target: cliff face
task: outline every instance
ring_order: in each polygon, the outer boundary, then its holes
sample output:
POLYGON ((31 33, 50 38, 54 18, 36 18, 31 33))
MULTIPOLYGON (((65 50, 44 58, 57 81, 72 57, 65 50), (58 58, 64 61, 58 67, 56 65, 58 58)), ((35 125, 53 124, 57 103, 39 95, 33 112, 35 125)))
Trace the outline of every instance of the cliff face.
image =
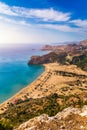
POLYGON ((30 64, 41 64, 52 63, 56 62, 63 63, 64 62, 66 57, 66 53, 64 53, 58 54, 54 52, 49 52, 51 53, 41 56, 32 56, 29 62, 27 63, 30 64))
POLYGON ((50 53, 42 56, 35 56, 31 57, 31 59, 28 64, 38 64, 51 63, 57 60, 57 54, 53 52, 50 53))

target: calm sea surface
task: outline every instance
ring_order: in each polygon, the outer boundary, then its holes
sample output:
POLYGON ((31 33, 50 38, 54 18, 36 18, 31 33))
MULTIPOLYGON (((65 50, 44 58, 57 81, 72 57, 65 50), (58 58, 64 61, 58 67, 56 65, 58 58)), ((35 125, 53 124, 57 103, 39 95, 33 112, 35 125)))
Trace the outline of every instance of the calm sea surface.
POLYGON ((34 55, 42 55, 48 52, 44 52, 39 50, 39 46, 38 45, 33 47, 28 45, 22 46, 22 48, 19 44, 19 46, 13 48, 7 49, 0 49, 0 103, 1 103, 9 98, 15 94, 27 85, 31 83, 33 81, 44 71, 44 67, 40 65, 29 65, 28 67, 27 63, 31 56, 34 55), (33 48, 38 48, 35 50, 31 49, 33 48))

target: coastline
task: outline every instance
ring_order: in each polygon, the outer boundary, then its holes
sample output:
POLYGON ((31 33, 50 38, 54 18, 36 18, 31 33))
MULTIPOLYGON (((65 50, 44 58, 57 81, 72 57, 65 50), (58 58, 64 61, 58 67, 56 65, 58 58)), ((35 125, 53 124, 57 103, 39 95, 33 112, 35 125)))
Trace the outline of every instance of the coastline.
POLYGON ((60 65, 57 63, 50 63, 48 64, 44 64, 43 66, 45 67, 45 71, 34 81, 30 84, 24 88, 16 94, 1 104, 0 105, 0 114, 4 112, 8 107, 8 104, 11 103, 15 104, 15 103, 18 99, 25 100, 26 98, 30 99, 28 98, 39 98, 47 96, 51 94, 56 93, 60 95, 78 94, 82 92, 79 90, 78 89, 78 85, 75 84, 76 81, 79 80, 79 76, 83 81, 83 77, 86 77, 87 80, 87 72, 84 71, 79 68, 78 68, 74 65, 60 65), (70 83, 75 83, 72 86, 72 88, 69 88, 69 91, 65 91, 65 92, 61 90, 65 87, 68 86, 69 86, 70 83))
MULTIPOLYGON (((32 85, 34 85, 35 82, 38 80, 39 78, 44 75, 44 73, 46 73, 46 68, 45 65, 42 65, 45 68, 44 72, 42 72, 42 74, 39 75, 35 80, 23 88, 21 90, 11 97, 7 99, 7 100, 1 103, 0 103, 0 114, 4 112, 4 110, 1 110, 1 109, 6 108, 8 104, 8 102, 12 102, 13 100, 16 100, 16 98, 22 97, 22 94, 25 94, 26 91, 29 89, 29 87, 32 87, 32 85)), ((31 88, 31 89, 33 89, 31 88)))

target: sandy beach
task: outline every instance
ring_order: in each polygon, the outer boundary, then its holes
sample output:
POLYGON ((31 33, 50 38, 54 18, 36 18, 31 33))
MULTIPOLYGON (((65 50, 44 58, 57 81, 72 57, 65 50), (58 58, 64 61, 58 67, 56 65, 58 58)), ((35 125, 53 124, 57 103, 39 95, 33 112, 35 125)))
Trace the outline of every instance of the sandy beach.
POLYGON ((0 104, 0 113, 2 113, 8 108, 8 104, 13 103, 14 103, 18 100, 20 100, 18 99, 24 100, 28 98, 39 98, 50 95, 50 94, 54 93, 66 95, 73 94, 80 94, 82 93, 81 88, 85 90, 87 89, 86 87, 87 81, 87 72, 84 71, 79 68, 78 68, 74 65, 60 65, 57 63, 52 63, 48 64, 44 64, 45 68, 45 70, 36 80, 26 87, 20 91, 15 95, 6 101, 4 103, 0 104))

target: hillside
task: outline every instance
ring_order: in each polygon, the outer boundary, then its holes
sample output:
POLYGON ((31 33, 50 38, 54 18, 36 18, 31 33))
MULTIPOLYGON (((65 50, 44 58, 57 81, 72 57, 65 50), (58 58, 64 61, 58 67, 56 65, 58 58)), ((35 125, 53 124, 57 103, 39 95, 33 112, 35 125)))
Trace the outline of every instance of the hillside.
POLYGON ((87 130, 87 106, 85 106, 81 109, 75 108, 71 108, 71 107, 66 109, 61 112, 60 112, 54 116, 53 117, 49 117, 49 116, 45 114, 38 117, 32 119, 27 122, 23 123, 25 124, 19 125, 21 126, 17 129, 15 130, 26 130, 24 129, 31 130, 50 130, 48 129, 53 130, 82 130, 80 129, 85 130, 87 130))
POLYGON ((87 72, 84 71, 77 67, 73 65, 60 65, 56 63, 52 63, 54 64, 46 64, 45 67, 46 69, 44 73, 33 83, 29 86, 13 97, 8 101, 1 105, 1 111, 4 112, 0 114, 0 123, 3 124, 8 124, 8 125, 13 127, 16 128, 21 124, 24 122, 28 121, 28 120, 33 118, 42 114, 48 114, 49 116, 53 116, 57 114, 59 112, 68 107, 80 108, 87 104, 87 85, 86 87, 87 81, 87 72))
POLYGON ((44 51, 47 50, 51 51, 51 52, 45 55, 41 56, 32 56, 29 62, 27 63, 30 64, 43 64, 50 63, 54 63, 56 62, 60 64, 65 64, 66 66, 66 64, 70 65, 72 64, 76 65, 82 69, 85 70, 87 70, 87 40, 83 40, 85 41, 82 41, 77 44, 72 44, 57 46, 53 46, 47 45, 40 49, 44 51))
POLYGON ((51 52, 48 54, 41 56, 32 56, 30 62, 29 60, 28 64, 43 64, 45 68, 45 72, 32 83, 18 93, 8 100, 0 105, 0 130, 14 130, 12 129, 21 130, 51 130, 64 130, 62 129, 69 130, 81 130, 79 129, 87 130, 87 70, 87 66, 86 43, 87 41, 83 41, 75 45, 67 45, 61 46, 61 51, 56 50, 51 52), (80 47, 80 50, 78 50, 78 47, 80 47))

